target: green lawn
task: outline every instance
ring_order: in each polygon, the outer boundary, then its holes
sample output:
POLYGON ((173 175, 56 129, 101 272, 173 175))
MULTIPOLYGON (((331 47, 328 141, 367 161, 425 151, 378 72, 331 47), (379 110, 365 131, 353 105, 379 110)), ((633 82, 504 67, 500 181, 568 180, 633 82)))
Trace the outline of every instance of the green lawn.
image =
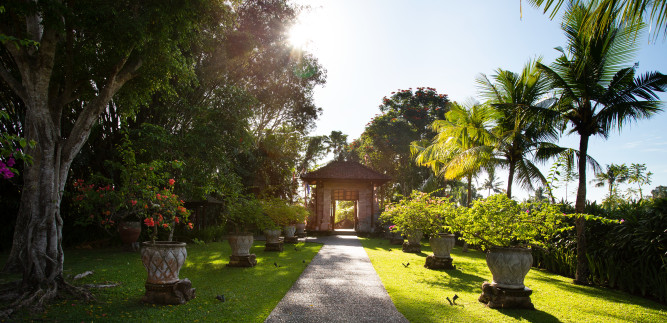
POLYGON ((362 243, 391 298, 400 312, 411 322, 511 322, 518 321, 541 322, 667 322, 667 306, 650 300, 605 288, 580 286, 572 284, 571 279, 532 268, 525 281, 526 286, 534 290, 531 299, 537 310, 525 310, 515 309, 495 310, 487 308, 477 300, 480 293, 482 282, 491 280, 491 275, 486 265, 484 254, 478 251, 463 253, 456 247, 452 254, 457 270, 430 270, 423 267, 427 255, 432 254, 428 243, 422 243, 422 254, 413 254, 403 253, 400 246, 391 245, 385 239, 362 239, 362 243), (451 306, 445 297, 452 299, 454 293, 458 295, 457 305, 451 306), (407 268, 401 264, 410 262, 407 268))
MULTIPOLYGON (((66 322, 116 321, 123 322, 262 322, 270 313, 298 278, 309 262, 321 248, 320 244, 311 243, 294 245, 285 245, 285 252, 264 252, 264 242, 256 242, 250 252, 257 254, 258 265, 253 268, 226 268, 231 251, 228 242, 202 245, 188 244, 188 259, 180 274, 180 279, 189 278, 196 289, 196 298, 186 304, 177 306, 158 306, 141 304, 140 300, 143 295, 146 274, 138 253, 129 253, 114 249, 88 250, 67 250, 65 254, 65 275, 73 275, 92 269, 94 274, 80 280, 75 284, 100 284, 106 282, 120 282, 121 286, 105 289, 93 290, 97 300, 90 303, 74 300, 61 300, 48 307, 44 313, 29 318, 25 312, 11 318, 20 321, 30 319, 66 322), (224 295, 227 301, 223 302, 216 299, 216 295, 224 295), (275 261, 280 267, 274 267, 275 261)), ((1 277, 1 283, 17 277, 1 277)), ((4 265, 7 255, 0 255, 0 261, 4 265)))

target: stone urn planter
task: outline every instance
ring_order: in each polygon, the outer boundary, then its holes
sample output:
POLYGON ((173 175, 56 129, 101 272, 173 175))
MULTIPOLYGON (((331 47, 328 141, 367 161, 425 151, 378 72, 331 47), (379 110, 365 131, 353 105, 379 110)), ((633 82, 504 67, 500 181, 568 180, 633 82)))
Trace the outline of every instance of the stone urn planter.
POLYGON ((283 227, 284 234, 285 232, 285 237, 284 242, 293 244, 298 243, 298 237, 295 236, 296 230, 296 225, 287 225, 283 227))
POLYGON ((421 246, 420 242, 423 237, 423 234, 421 230, 407 230, 406 233, 408 241, 404 242, 402 250, 407 253, 421 253, 421 246))
POLYGON ((305 227, 306 229, 306 224, 304 223, 297 223, 296 226, 296 236, 302 238, 306 236, 305 227))
POLYGON ((490 308, 505 308, 509 307, 534 308, 530 298, 532 291, 524 286, 524 280, 532 265, 533 259, 531 249, 525 248, 491 247, 486 256, 487 265, 492 273, 493 279, 492 283, 484 283, 482 287, 483 292, 480 296, 480 301, 487 304, 490 308))
POLYGON ((118 230, 120 238, 123 243, 124 249, 128 251, 138 251, 138 245, 136 243, 141 233, 141 222, 137 221, 121 221, 118 227, 118 230))
POLYGON ((153 242, 142 242, 141 254, 142 260, 147 272, 147 277, 145 285, 146 292, 142 301, 147 303, 173 305, 183 304, 195 297, 195 289, 191 287, 191 282, 187 279, 179 280, 179 272, 187 257, 186 244, 182 242, 159 241, 153 242))
POLYGON ((452 234, 438 234, 429 238, 429 241, 433 254, 428 256, 426 260, 425 267, 431 269, 455 269, 455 266, 451 265, 453 260, 450 254, 455 244, 455 236, 452 234))
POLYGON ((263 231, 266 238, 265 252, 266 251, 283 251, 283 243, 280 239, 281 229, 267 229, 263 231))
POLYGON ((252 233, 240 233, 238 234, 233 234, 228 237, 228 241, 230 245, 232 252, 230 256, 230 261, 227 266, 234 267, 254 267, 257 263, 255 254, 250 254, 250 250, 253 244, 254 239, 252 233))

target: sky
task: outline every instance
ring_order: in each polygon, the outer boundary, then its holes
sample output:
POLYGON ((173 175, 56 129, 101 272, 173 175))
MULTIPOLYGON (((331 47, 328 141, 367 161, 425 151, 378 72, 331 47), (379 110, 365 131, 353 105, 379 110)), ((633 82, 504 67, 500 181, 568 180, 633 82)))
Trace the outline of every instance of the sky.
MULTIPOLYGON (((482 73, 491 76, 497 68, 519 72, 528 60, 541 57, 544 64, 550 64, 560 54, 553 48, 567 45, 560 26, 560 15, 553 20, 524 1, 520 8, 520 1, 476 0, 463 1, 411 0, 298 0, 297 2, 311 7, 300 16, 300 22, 291 29, 295 43, 314 55, 327 71, 327 84, 314 91, 314 103, 323 109, 313 135, 327 135, 335 129, 347 134, 349 143, 361 135, 367 122, 380 112, 378 107, 384 97, 397 90, 420 87, 433 87, 440 93, 448 94, 450 100, 462 102, 470 98, 479 99, 475 78, 482 73)), ((653 173, 651 184, 642 188, 646 194, 659 185, 667 185, 667 112, 663 112, 650 119, 624 125, 621 133, 614 131, 606 140, 599 137, 591 138, 588 153, 602 165, 640 163, 653 173)), ((667 42, 661 35, 655 42, 645 34, 639 37, 635 62, 639 62, 639 72, 656 71, 667 73, 667 42)), ((590 181, 594 175, 588 170, 588 199, 601 201, 606 193, 606 188, 596 188, 590 181)), ((555 193, 555 197, 574 202, 576 183, 569 183, 567 195, 563 183, 555 193)), ((579 136, 569 135, 558 141, 561 146, 578 148, 579 136)), ((514 184, 513 191, 516 198, 525 199, 531 194, 514 184)), ((547 176, 551 162, 540 167, 547 176)), ((506 185, 506 172, 496 172, 506 185)), ((481 175, 479 181, 480 186, 486 177, 481 175)), ((667 100, 667 95, 661 94, 661 100, 667 100)), ((620 185, 624 191, 630 185, 620 185)))

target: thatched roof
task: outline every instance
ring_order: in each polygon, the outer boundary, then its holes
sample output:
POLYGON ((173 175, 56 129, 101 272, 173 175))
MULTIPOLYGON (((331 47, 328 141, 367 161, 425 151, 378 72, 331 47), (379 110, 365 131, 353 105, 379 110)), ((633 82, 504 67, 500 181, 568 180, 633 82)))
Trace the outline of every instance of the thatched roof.
POLYGON ((382 184, 391 180, 390 176, 378 172, 357 162, 351 161, 333 161, 314 171, 300 175, 302 180, 311 184, 315 184, 319 180, 348 180, 367 181, 382 184))

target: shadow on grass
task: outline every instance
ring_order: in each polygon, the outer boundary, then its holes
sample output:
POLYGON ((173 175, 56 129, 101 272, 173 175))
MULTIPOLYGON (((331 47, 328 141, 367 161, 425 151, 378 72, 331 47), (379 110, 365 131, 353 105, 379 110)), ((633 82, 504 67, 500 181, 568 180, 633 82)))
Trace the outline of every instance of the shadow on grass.
POLYGON ((515 319, 518 321, 538 322, 540 323, 544 322, 548 323, 555 322, 553 323, 562 322, 558 318, 548 313, 538 310, 512 309, 498 309, 497 311, 502 314, 515 319))
POLYGON ((471 293, 477 292, 481 292, 481 288, 482 284, 486 279, 479 276, 463 272, 457 269, 451 270, 434 270, 445 274, 441 280, 434 281, 425 279, 420 282, 443 289, 448 289, 457 292, 459 291, 471 293))

